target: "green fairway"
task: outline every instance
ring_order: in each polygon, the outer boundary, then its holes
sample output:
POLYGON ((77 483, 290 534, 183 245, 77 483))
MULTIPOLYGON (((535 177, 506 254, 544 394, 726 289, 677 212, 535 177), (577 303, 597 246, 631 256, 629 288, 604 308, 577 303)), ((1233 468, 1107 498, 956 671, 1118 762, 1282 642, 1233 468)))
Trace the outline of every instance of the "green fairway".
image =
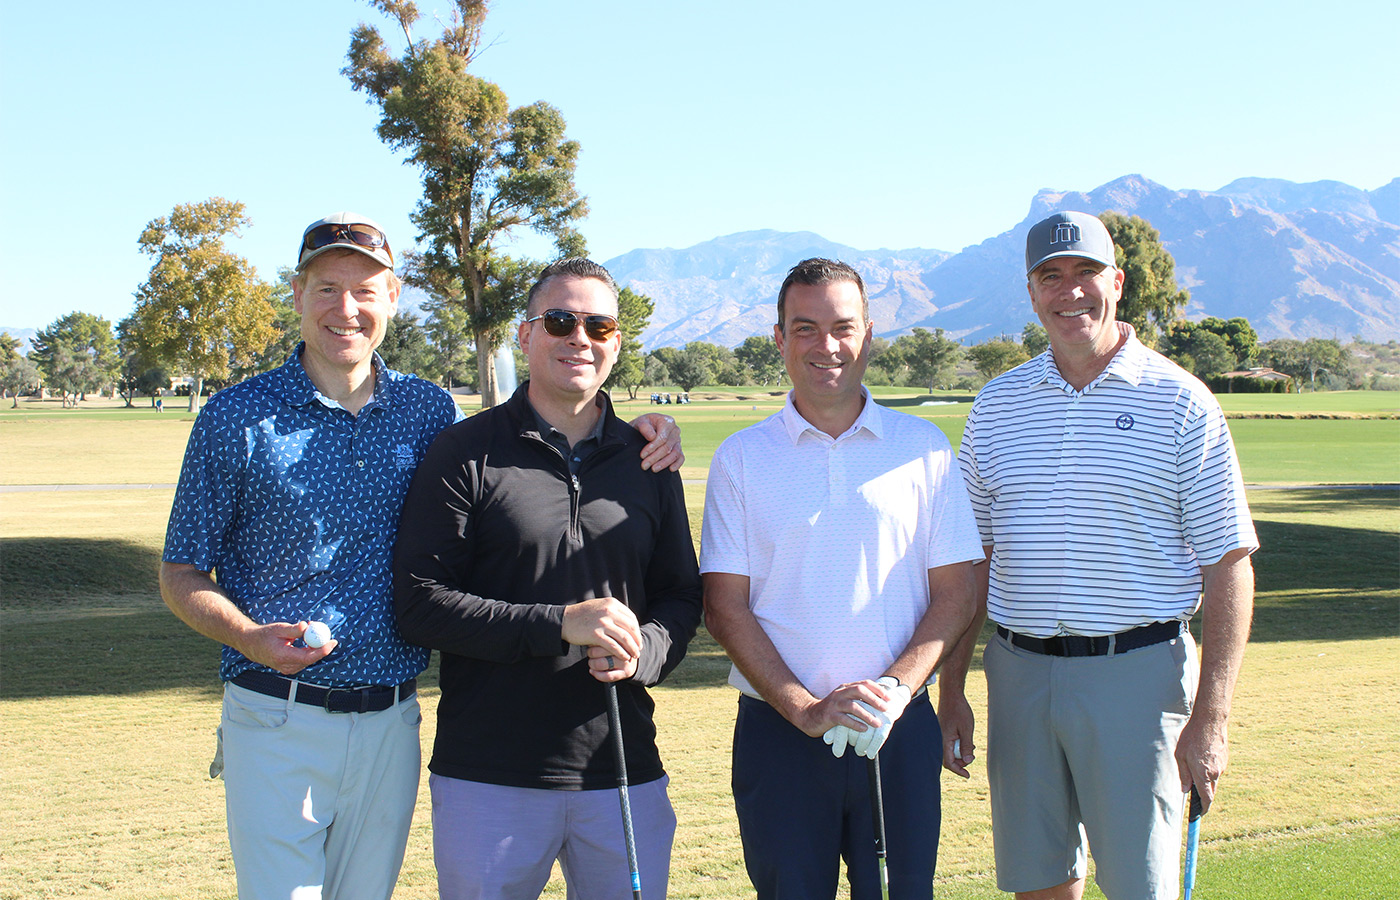
MULTIPOLYGON (((154 578, 172 493, 161 490, 0 493, 0 817, 5 830, 0 900, 40 897, 201 898, 232 895, 221 783, 206 777, 218 715, 217 647, 180 624, 158 599, 154 578)), ((1250 497, 1264 549, 1255 558, 1258 581, 1255 626, 1234 706, 1231 761, 1217 806, 1203 822, 1199 898, 1400 897, 1400 681, 1400 496, 1393 489, 1252 490, 1250 497)), ((673 899, 750 897, 729 790, 729 746, 735 703, 722 651, 702 632, 682 666, 656 694, 659 735, 679 820, 671 882, 673 899)), ((115 409, 0 414, 5 483, 172 483, 190 419, 115 409)), ((1307 476, 1259 478, 1271 481, 1400 481, 1400 477, 1358 477, 1377 456, 1395 473, 1396 433, 1329 429, 1332 425, 1395 428, 1396 420, 1233 420, 1246 468, 1278 475, 1289 464, 1307 476), (1295 444, 1310 446, 1292 463, 1264 451, 1295 444), (1353 479, 1337 479, 1320 464, 1339 459, 1353 479)), ((994 888, 985 766, 979 759, 970 782, 946 777, 937 896, 957 900, 1003 897, 994 888)), ((687 445, 687 504, 698 541, 707 461, 724 435, 777 409, 782 397, 661 407, 682 421, 687 445)), ((427 788, 423 788, 398 894, 404 900, 435 897, 427 788)), ((927 397, 890 397, 956 434, 967 408, 918 406, 927 397)), ((430 748, 437 692, 435 662, 424 678, 425 745, 430 748)), ((981 721, 986 691, 980 671, 969 679, 970 699, 981 721)), ((564 896, 557 879, 545 896, 564 896)), ((626 416, 648 408, 624 403, 626 416)))

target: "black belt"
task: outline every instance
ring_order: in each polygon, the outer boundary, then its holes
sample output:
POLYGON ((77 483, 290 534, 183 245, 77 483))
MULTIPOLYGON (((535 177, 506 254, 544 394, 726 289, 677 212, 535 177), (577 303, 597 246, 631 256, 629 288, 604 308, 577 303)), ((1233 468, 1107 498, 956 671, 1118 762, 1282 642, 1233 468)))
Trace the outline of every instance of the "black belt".
POLYGON ((1047 638, 1036 638, 1016 633, 998 625, 995 632, 1014 646, 1034 653, 1059 657, 1082 657, 1103 656, 1131 651, 1177 638, 1182 633, 1183 623, 1178 620, 1154 623, 1111 635, 1099 636, 1064 635, 1047 638))
POLYGON ((411 679, 398 686, 371 686, 355 688, 325 688, 250 669, 232 679, 232 684, 266 695, 284 699, 290 697, 292 685, 296 685, 296 701, 338 713, 383 711, 412 696, 416 691, 416 679, 411 679))

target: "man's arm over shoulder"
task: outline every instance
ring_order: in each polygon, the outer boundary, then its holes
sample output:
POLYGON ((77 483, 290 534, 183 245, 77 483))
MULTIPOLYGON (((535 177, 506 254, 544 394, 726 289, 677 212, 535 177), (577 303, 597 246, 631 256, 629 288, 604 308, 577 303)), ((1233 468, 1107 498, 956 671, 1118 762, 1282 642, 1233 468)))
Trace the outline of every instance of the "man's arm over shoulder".
POLYGON ((415 472, 403 509, 394 554, 394 599, 398 628, 407 641, 425 647, 495 662, 512 662, 535 656, 557 655, 564 652, 563 632, 564 606, 544 604, 514 604, 478 596, 461 589, 469 581, 476 560, 472 521, 475 486, 463 452, 463 430, 468 424, 451 427, 435 440, 415 472))
POLYGON ((700 577, 685 504, 682 482, 677 473, 670 472, 652 476, 663 481, 659 488, 663 507, 657 542, 645 577, 646 599, 645 622, 641 627, 643 645, 634 680, 648 686, 658 684, 681 662, 698 627, 703 612, 700 577))

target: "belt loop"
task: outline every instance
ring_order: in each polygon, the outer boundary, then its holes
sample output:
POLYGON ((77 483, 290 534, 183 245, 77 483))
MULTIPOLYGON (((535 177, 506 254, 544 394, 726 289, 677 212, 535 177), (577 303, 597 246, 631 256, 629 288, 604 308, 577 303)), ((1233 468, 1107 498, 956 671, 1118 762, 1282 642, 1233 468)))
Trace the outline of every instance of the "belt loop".
POLYGON ((1116 633, 1108 636, 1108 642, 1107 644, 1108 648, 1106 656, 1111 659, 1115 655, 1116 649, 1116 640, 1118 635, 1116 633))
POLYGON ((299 681, 295 679, 288 679, 290 683, 287 700, 289 707, 293 706, 297 701, 297 693, 299 685, 299 681))

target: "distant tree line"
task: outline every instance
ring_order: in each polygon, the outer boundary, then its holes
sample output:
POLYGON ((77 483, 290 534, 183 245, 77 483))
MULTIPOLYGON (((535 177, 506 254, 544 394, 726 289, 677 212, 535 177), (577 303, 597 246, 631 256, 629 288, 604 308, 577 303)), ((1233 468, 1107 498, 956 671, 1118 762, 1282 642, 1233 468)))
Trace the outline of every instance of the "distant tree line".
MULTIPOLYGON (((171 376, 191 378, 190 408, 195 411, 205 390, 236 382, 281 365, 300 341, 300 317, 294 309, 290 269, 280 269, 276 283, 262 282, 247 261, 225 250, 224 239, 249 223, 241 203, 215 198, 182 206, 148 224, 137 243, 154 260, 149 278, 135 291, 135 310, 115 326, 100 316, 79 312, 63 315, 34 336, 29 354, 19 354, 20 341, 0 331, 0 390, 14 398, 46 389, 68 407, 95 392, 125 397, 127 404, 170 388, 171 376)), ((1289 376, 1297 389, 1400 388, 1400 345, 1355 343, 1345 347, 1338 339, 1279 339, 1261 343, 1247 319, 1208 317, 1196 323, 1180 318, 1190 295, 1177 287, 1172 259, 1149 224, 1139 218, 1106 213, 1102 217, 1116 241, 1119 264, 1129 275, 1117 318, 1132 323, 1140 338, 1219 390, 1224 374, 1264 366, 1289 376)), ((674 385, 687 393, 703 385, 775 387, 785 383, 784 364, 771 335, 750 336, 733 349, 702 341, 643 352, 640 341, 654 311, 653 299, 624 287, 618 301, 624 341, 607 387, 626 390, 632 400, 644 386, 674 385)), ((872 384, 970 390, 1043 352, 1049 344, 1043 326, 1029 322, 1020 335, 1000 335, 967 348, 940 329, 915 328, 893 340, 873 338, 866 381, 872 384)), ((390 321, 379 353, 391 368, 420 375, 445 386, 476 389, 483 370, 472 337, 480 332, 460 299, 429 293, 424 317, 404 308, 390 321)), ((535 270, 522 261, 500 262, 492 289, 494 301, 520 311, 535 270)), ((527 363, 511 340, 518 382, 528 377, 527 363)))

